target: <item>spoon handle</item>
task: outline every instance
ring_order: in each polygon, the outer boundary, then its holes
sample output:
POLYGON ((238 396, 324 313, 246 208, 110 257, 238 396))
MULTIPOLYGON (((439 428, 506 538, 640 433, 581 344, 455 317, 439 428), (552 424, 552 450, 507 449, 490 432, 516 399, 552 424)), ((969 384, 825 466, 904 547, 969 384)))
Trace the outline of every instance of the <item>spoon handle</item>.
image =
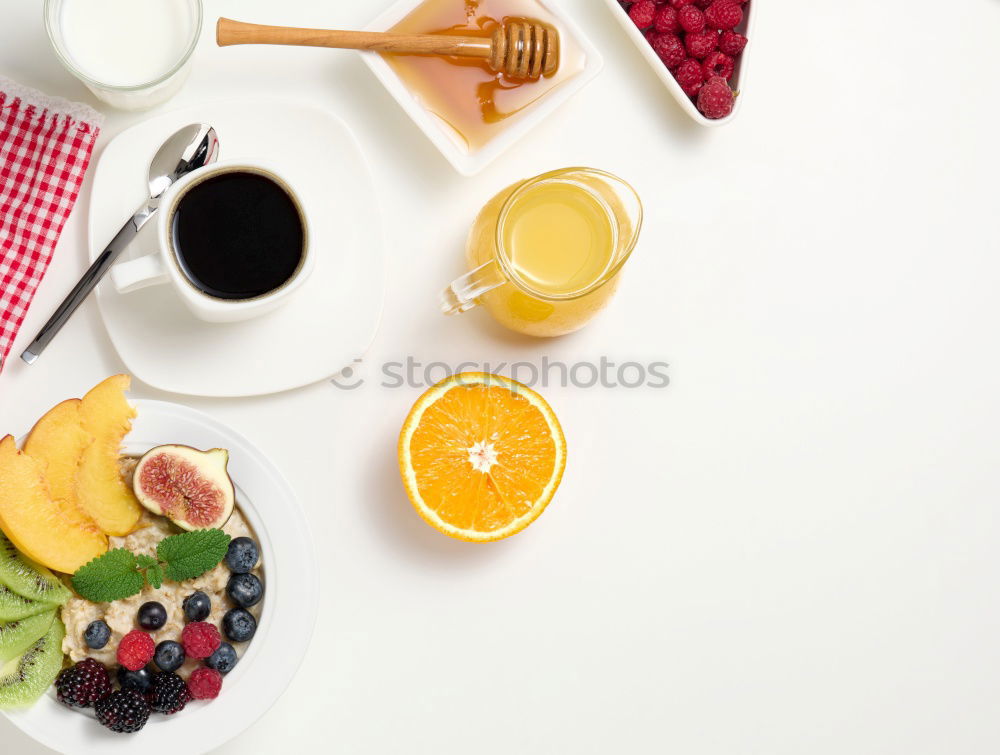
POLYGON ((492 52, 492 39, 445 35, 425 35, 354 31, 328 30, 262 25, 241 22, 226 18, 219 18, 216 29, 218 46, 244 44, 265 44, 324 47, 428 55, 450 55, 468 57, 490 58, 492 52))
POLYGON ((90 266, 21 355, 21 359, 29 364, 33 364, 51 341, 104 276, 116 260, 145 224, 157 212, 158 202, 152 199, 137 211, 123 226, 103 251, 90 266))

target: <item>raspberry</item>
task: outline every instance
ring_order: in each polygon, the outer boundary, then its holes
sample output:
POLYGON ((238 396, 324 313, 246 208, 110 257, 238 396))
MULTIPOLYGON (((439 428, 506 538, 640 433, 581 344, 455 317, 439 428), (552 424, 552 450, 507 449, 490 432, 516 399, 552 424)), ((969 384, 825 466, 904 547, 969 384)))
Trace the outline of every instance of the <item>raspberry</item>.
POLYGON ((695 97, 702 86, 704 79, 701 64, 696 59, 688 58, 678 67, 674 73, 675 78, 686 94, 690 97, 695 97))
POLYGON ((664 33, 677 33, 681 31, 681 26, 678 20, 678 11, 669 5, 661 5, 654 18, 654 27, 657 32, 664 33))
POLYGON ((155 651, 155 642, 149 634, 139 630, 132 630, 121 639, 117 651, 117 659, 119 664, 131 671, 138 671, 147 665, 153 658, 155 651))
POLYGON ((687 5, 691 4, 695 2, 695 0, 670 0, 670 4, 673 8, 678 9, 687 5))
POLYGON ((732 76, 734 72, 734 60, 725 54, 717 51, 712 53, 704 59, 702 66, 704 79, 707 80, 713 76, 718 76, 728 81, 732 76))
POLYGON ((200 659, 208 658, 221 644, 221 636, 217 628, 212 624, 205 622, 193 622, 186 625, 182 631, 182 641, 186 657, 200 659))
POLYGON ((222 675, 216 670, 202 667, 194 670, 191 675, 188 681, 188 689, 193 699, 213 699, 218 696, 222 685, 222 675))
POLYGON ((651 42, 653 49, 664 63, 668 69, 672 69, 679 65, 686 58, 685 49, 683 44, 678 36, 673 34, 657 34, 651 42))
POLYGON ((694 5, 700 9, 705 10, 714 0, 695 0, 694 5))
POLYGON ((707 30, 702 32, 686 34, 685 43, 687 54, 694 58, 703 59, 716 49, 718 41, 717 33, 707 30))
POLYGON ((706 20, 709 26, 714 29, 732 30, 741 22, 743 15, 740 5, 732 0, 715 0, 705 11, 706 20))
POLYGON ((69 707, 87 708, 112 692, 110 677, 105 667, 95 660, 90 658, 86 658, 75 665, 60 672, 55 682, 58 700, 69 707))
POLYGON ((705 25, 705 18, 703 13, 693 5, 685 5, 677 13, 678 24, 687 32, 699 32, 703 30, 705 25))
POLYGON ((628 11, 629 16, 638 28, 644 29, 652 25, 656 11, 656 5, 654 0, 638 0, 628 11))
POLYGON ((738 56, 744 49, 748 41, 746 37, 732 30, 726 30, 720 35, 719 42, 719 49, 724 53, 732 57, 738 56))
POLYGON ((97 719, 104 726, 117 733, 129 733, 136 732, 143 728, 148 720, 150 711, 149 707, 141 693, 135 690, 119 690, 99 700, 94 706, 97 719))
POLYGON ((709 119, 718 119, 726 117, 732 112, 735 96, 726 81, 722 78, 717 76, 709 79, 699 91, 696 104, 699 110, 709 119))
POLYGON ((186 684, 183 679, 175 673, 169 672, 156 673, 151 689, 146 696, 148 704, 152 710, 166 715, 170 715, 182 710, 191 697, 186 684))

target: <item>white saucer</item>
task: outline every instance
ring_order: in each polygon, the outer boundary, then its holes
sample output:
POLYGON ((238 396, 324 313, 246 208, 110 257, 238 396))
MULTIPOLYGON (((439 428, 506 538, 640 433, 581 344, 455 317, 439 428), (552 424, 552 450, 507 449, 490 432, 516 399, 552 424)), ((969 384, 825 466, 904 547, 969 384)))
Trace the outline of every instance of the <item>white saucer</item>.
MULTIPOLYGON (((186 124, 203 121, 215 127, 220 141, 220 159, 247 159, 279 166, 306 205, 317 262, 314 272, 295 298, 275 312, 241 323, 211 324, 196 319, 167 284, 121 295, 106 278, 97 290, 100 311, 113 344, 131 374, 149 386, 176 393, 221 397, 260 395, 296 388, 331 377, 363 354, 373 340, 382 311, 385 282, 385 246, 375 190, 367 163, 355 138, 343 122, 328 112, 297 103, 258 100, 210 104, 159 115, 123 132, 106 146, 96 167, 89 218, 90 258, 95 258, 147 194, 147 171, 150 159, 167 136, 186 124)), ((156 222, 149 222, 121 259, 136 257, 153 250, 156 222)))
POLYGON ((211 702, 193 702, 174 716, 151 715, 148 724, 138 733, 125 735, 109 732, 89 715, 60 705, 51 689, 32 707, 23 711, 0 711, 15 725, 38 742, 58 751, 78 755, 109 755, 131 753, 174 755, 179 752, 213 750, 246 730, 277 701, 294 676, 307 651, 316 620, 318 584, 314 550, 305 517, 290 486, 270 460, 242 436, 207 415, 184 406, 161 401, 132 400, 139 413, 126 440, 125 453, 137 454, 164 443, 181 443, 204 449, 221 446, 230 450, 229 470, 235 484, 238 505, 257 536, 263 561, 266 590, 259 628, 236 667, 225 676, 221 695, 211 702))

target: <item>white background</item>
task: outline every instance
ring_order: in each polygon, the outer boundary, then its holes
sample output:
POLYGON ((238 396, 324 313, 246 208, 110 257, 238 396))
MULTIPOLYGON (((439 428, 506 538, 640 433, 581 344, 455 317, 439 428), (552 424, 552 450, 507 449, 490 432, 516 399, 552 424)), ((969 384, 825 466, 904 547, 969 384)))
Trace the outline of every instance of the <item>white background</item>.
MULTIPOLYGON (((389 1, 207 0, 205 36, 186 89, 162 110, 226 97, 285 96, 336 111, 355 129, 375 170, 391 246, 387 306, 362 389, 344 392, 328 384, 251 400, 198 400, 135 387, 135 396, 182 401, 230 423, 272 457, 292 481, 307 510, 322 558, 320 612, 313 648, 296 680, 272 712, 221 752, 456 753, 985 753, 1000 750, 1000 609, 998 602, 997 340, 998 48, 1000 1, 760 2, 752 63, 739 119, 729 127, 708 131, 688 121, 598 0, 562 0, 607 56, 603 74, 502 160, 474 179, 459 178, 350 52, 270 48, 215 49, 209 38, 215 16, 304 26, 361 27, 389 1), (557 498, 537 523, 513 539, 487 546, 455 542, 424 526, 408 505, 396 469, 396 433, 418 390, 379 388, 379 364, 411 355, 420 361, 661 360, 671 363, 667 390, 546 389, 569 438, 569 464, 557 498), (574 163, 606 168, 634 182, 647 203, 647 225, 615 302, 583 332, 555 341, 533 341, 502 332, 480 311, 449 320, 436 313, 436 291, 461 271, 462 238, 480 204, 512 180, 574 163)), ((122 369, 90 300, 31 369, 15 358, 85 267, 85 190, 0 381, 0 431, 20 434, 47 408, 122 369)), ((54 59, 34 0, 0 0, 0 73, 52 93, 98 104, 54 59)), ((41 750, 0 719, 4 753, 41 750)), ((100 145, 144 116, 109 112, 100 145)), ((337 322, 315 323, 315 349, 337 338, 337 322)))

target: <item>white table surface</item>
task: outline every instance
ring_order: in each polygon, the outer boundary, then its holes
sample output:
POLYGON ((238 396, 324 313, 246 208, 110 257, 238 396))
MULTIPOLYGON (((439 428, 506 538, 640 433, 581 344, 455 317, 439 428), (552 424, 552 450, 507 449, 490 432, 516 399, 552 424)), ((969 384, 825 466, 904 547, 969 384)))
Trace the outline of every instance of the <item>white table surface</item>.
MULTIPOLYGON (((377 174, 391 244, 385 319, 364 370, 370 381, 352 392, 325 383, 281 395, 234 401, 181 398, 135 385, 135 396, 181 401, 215 415, 249 437, 288 474, 307 508, 322 557, 321 608, 313 649, 294 683, 270 714, 220 752, 453 753, 831 753, 986 753, 1000 749, 1000 607, 997 596, 1000 487, 996 340, 998 279, 997 2, 911 0, 761 3, 746 102, 736 123, 708 131, 688 121, 597 0, 563 0, 607 55, 603 75, 502 160, 474 179, 459 178, 351 53, 271 48, 218 50, 210 42, 212 21, 220 14, 265 23, 351 27, 366 24, 388 1, 207 0, 205 37, 186 89, 161 110, 231 97, 280 95, 332 109, 355 128, 377 174), (396 469, 396 433, 419 389, 380 387, 380 364, 409 356, 422 361, 669 361, 668 389, 548 388, 570 442, 568 469, 555 501, 537 523, 513 539, 485 547, 454 542, 426 527, 409 508, 396 469), (515 179, 571 163, 603 167, 634 181, 646 201, 647 225, 616 301, 600 319, 568 339, 535 342, 501 332, 480 311, 449 320, 436 313, 436 291, 461 269, 460 248, 471 217, 491 194, 515 179)), ((0 378, 0 431, 21 433, 48 407, 122 368, 90 300, 33 368, 13 358, 0 378)), ((49 52, 38 1, 0 0, 0 73, 49 92, 97 104, 49 52)), ((18 354, 85 267, 86 187, 13 351, 18 354)), ((4 753, 43 751, 0 719, 4 753)), ((100 144, 145 116, 110 111, 100 144)), ((336 334, 336 322, 316 326, 316 349, 336 334)))

